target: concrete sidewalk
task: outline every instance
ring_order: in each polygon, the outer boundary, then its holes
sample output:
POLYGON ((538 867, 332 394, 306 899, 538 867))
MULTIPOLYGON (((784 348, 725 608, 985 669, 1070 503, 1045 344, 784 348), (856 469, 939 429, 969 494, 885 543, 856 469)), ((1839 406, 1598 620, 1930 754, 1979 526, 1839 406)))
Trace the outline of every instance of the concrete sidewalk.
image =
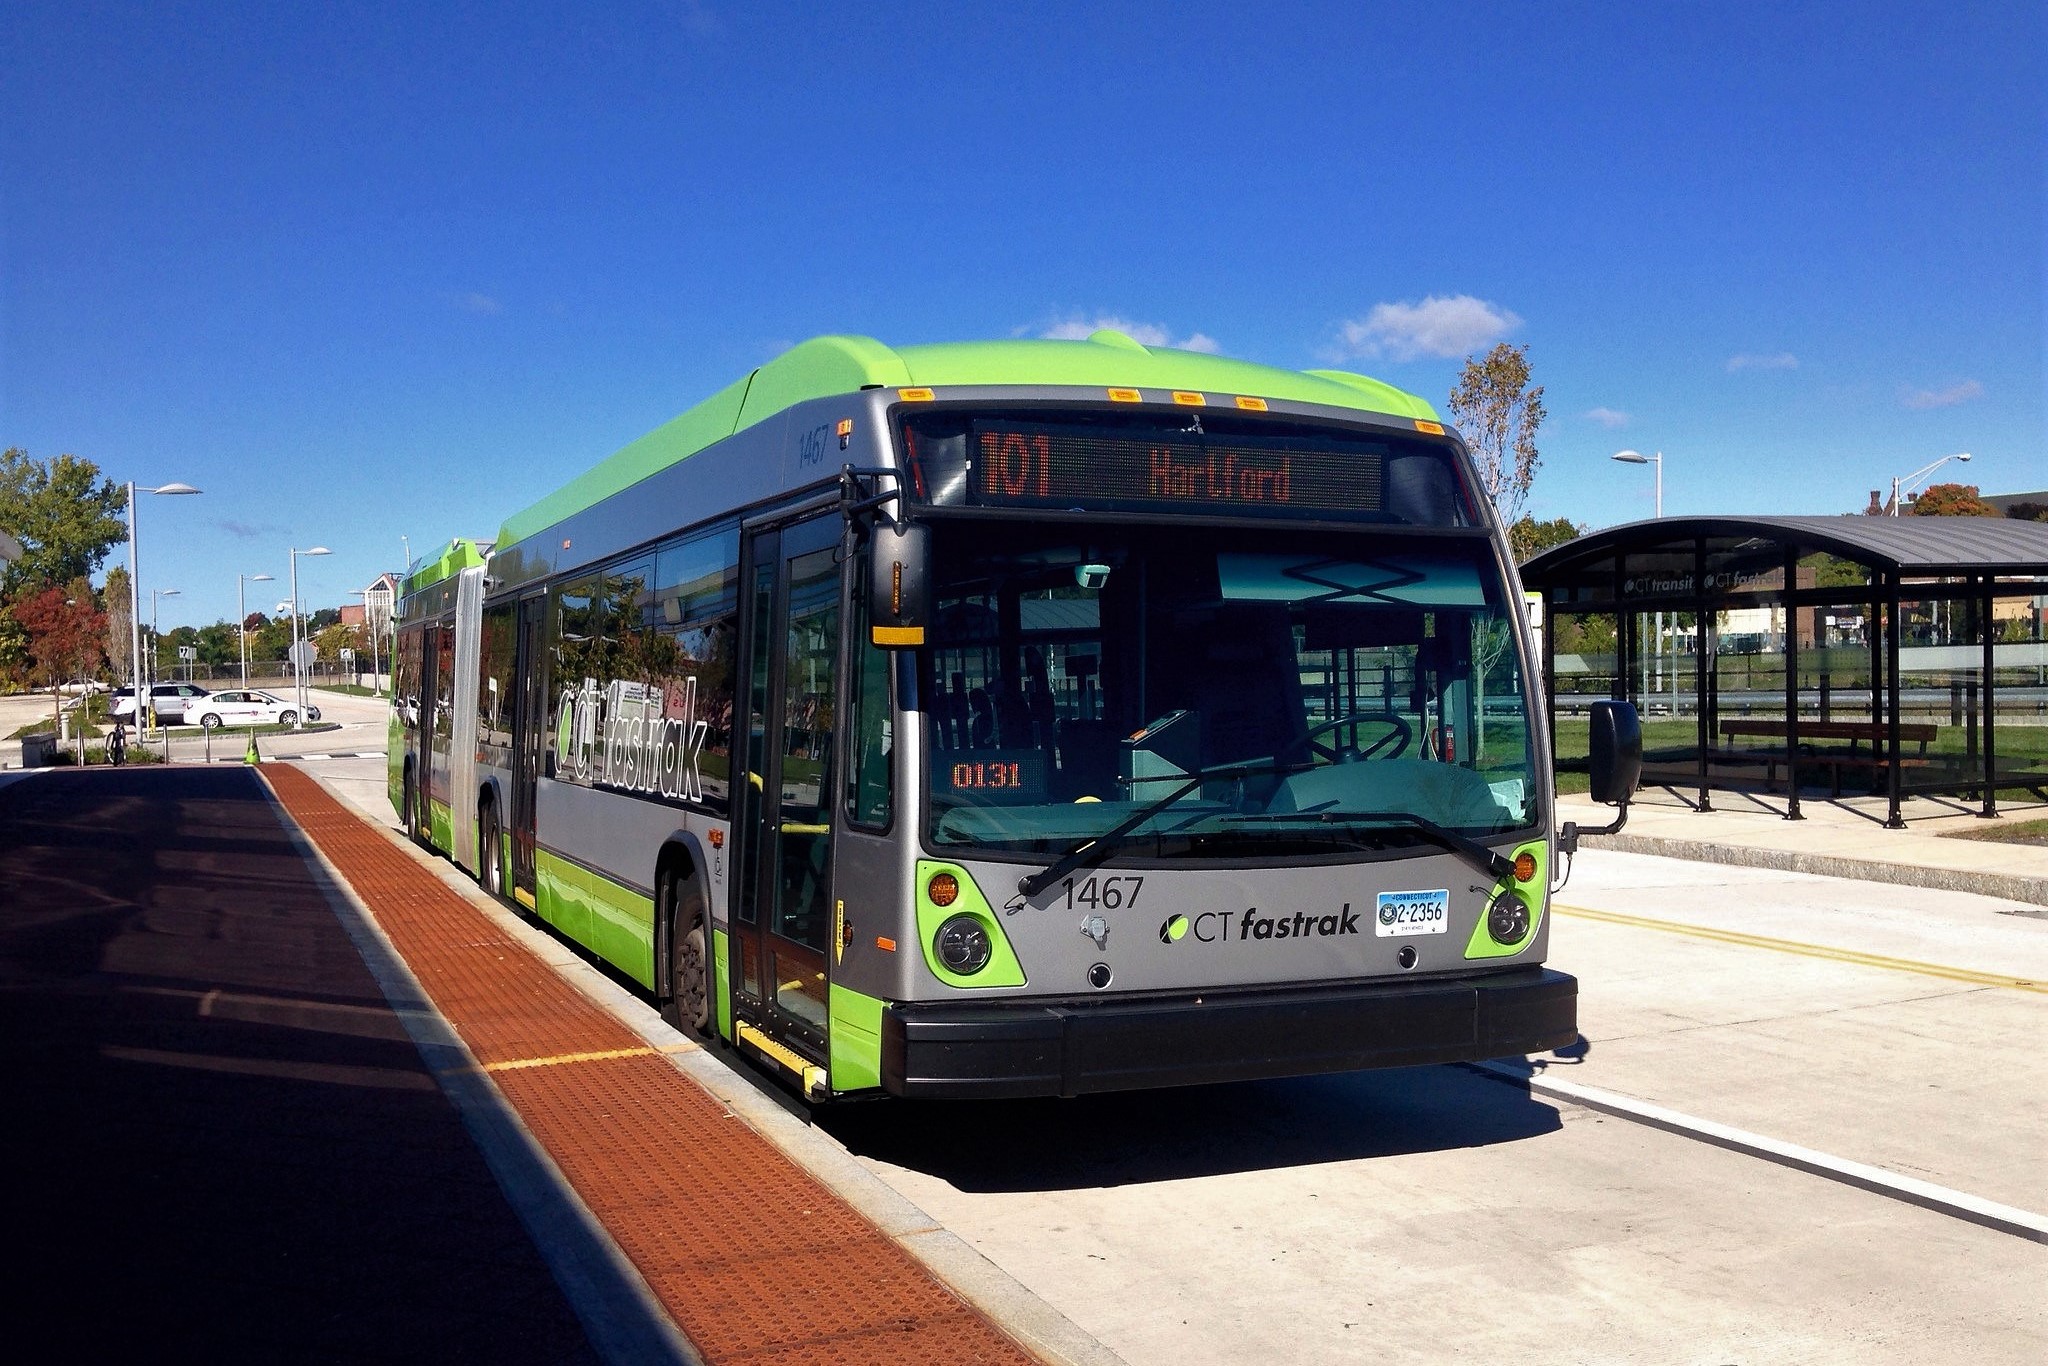
MULTIPOLYGON (((2013 807, 1991 822, 1957 799, 1908 797, 1901 807, 1907 830, 1885 829, 1885 798, 1802 799, 1803 820, 1785 820, 1782 795, 1714 791, 1712 812, 1699 812, 1669 789, 1647 789, 1632 803, 1624 832, 1611 836, 1587 836, 1585 847, 1959 891, 2048 907, 2048 846, 1943 837, 1945 831, 1980 830, 1997 822, 2033 820, 2048 816, 2048 808, 2038 804, 2013 807)), ((1578 794, 1558 798, 1559 819, 1592 826, 1611 823, 1614 812, 1578 794)))

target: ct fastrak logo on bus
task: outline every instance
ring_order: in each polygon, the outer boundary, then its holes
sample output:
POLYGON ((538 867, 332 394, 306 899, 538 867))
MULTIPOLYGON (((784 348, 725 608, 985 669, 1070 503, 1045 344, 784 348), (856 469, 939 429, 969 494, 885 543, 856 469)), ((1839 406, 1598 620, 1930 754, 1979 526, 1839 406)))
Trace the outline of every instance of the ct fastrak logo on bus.
POLYGON ((673 691, 616 679, 601 689, 596 679, 585 677, 580 688, 563 690, 556 733, 557 775, 571 781, 602 783, 692 800, 703 800, 698 760, 710 726, 696 717, 697 681, 690 677, 673 691))
POLYGON ((1319 938, 1359 935, 1358 917, 1347 901, 1337 912, 1319 915, 1296 912, 1291 915, 1264 916, 1256 907, 1248 908, 1239 918, 1226 911, 1205 912, 1192 916, 1176 914, 1164 920, 1158 934, 1163 943, 1174 944, 1191 934, 1197 941, 1207 943, 1319 938))

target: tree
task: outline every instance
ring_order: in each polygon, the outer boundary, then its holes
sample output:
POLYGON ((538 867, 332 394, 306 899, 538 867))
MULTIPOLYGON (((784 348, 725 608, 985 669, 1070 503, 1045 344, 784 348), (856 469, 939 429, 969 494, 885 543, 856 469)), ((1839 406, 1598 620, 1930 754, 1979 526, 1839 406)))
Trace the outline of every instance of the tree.
POLYGON ((94 573, 112 547, 126 538, 124 489, 101 477, 94 462, 63 453, 47 463, 32 458, 24 448, 10 448, 0 455, 0 522, 22 542, 25 554, 0 577, 0 592, 10 596, 25 586, 66 584, 94 573))
POLYGON ((2006 510, 2005 516, 2010 519, 2044 522, 2048 522, 2048 503, 2034 502, 2021 502, 2010 505, 2006 510))
POLYGON ((132 605, 129 574, 124 566, 118 566, 108 571, 101 595, 103 613, 107 622, 107 654, 116 686, 125 687, 132 685, 131 675, 133 668, 131 622, 132 605))
POLYGON ((218 621, 195 631, 195 641, 200 662, 212 667, 238 664, 240 656, 240 635, 233 623, 218 621))
POLYGON ((1542 522, 1525 513, 1507 529, 1512 552, 1517 563, 1525 563, 1544 551, 1569 542, 1584 534, 1587 528, 1564 517, 1542 522))
POLYGON ((266 623, 251 632, 249 640, 249 656, 252 662, 277 663, 285 660, 292 640, 291 622, 289 617, 283 617, 266 623))
POLYGON ((1918 516, 1954 516, 1997 517, 2001 515, 1996 508, 1982 500, 1977 486, 1954 483, 1931 484, 1911 505, 1911 514, 1918 516))
POLYGON ((98 609, 88 580, 81 575, 63 587, 53 586, 23 595, 11 608, 12 615, 27 632, 33 679, 51 687, 55 706, 60 684, 85 679, 98 670, 104 658, 105 617, 98 609))
POLYGON ((1534 436, 1546 416, 1542 386, 1531 387, 1527 349, 1499 342, 1483 359, 1468 357, 1447 404, 1454 422, 1470 449, 1482 483, 1500 513, 1503 524, 1512 526, 1519 520, 1541 460, 1534 436))
POLYGON ((319 660, 338 660, 342 649, 358 649, 360 645, 359 626, 337 623, 324 627, 313 638, 319 660))

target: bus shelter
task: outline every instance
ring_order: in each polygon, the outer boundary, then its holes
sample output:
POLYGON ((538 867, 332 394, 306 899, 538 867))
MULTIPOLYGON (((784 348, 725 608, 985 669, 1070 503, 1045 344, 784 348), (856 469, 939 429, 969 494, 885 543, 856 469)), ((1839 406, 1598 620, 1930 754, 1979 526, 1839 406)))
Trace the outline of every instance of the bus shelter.
POLYGON ((1609 527, 1548 551, 1522 567, 1524 585, 1542 598, 1544 680, 1554 750, 1561 772, 1585 767, 1585 708, 1595 699, 1630 700, 1644 716, 1644 785, 1674 788, 1704 812, 1714 790, 1784 791, 1787 819, 1799 819, 1801 794, 1888 796, 1888 826, 1900 827, 1902 797, 1935 793, 1978 801, 1981 815, 1995 816, 2000 793, 2048 799, 2048 650, 2043 627, 2048 601, 2048 524, 1991 518, 1821 516, 1664 518, 1609 527))

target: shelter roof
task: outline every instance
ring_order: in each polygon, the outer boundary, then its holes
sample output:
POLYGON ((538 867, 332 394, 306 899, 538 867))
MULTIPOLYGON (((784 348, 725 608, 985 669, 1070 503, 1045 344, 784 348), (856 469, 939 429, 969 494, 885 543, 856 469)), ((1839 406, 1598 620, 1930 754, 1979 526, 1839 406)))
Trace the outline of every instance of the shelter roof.
POLYGON ((1540 554, 1521 568, 1524 581, 1534 587, 1570 586, 1595 563, 1614 554, 1694 539, 1770 541, 1853 560, 1884 572, 1912 575, 1981 574, 2048 576, 2048 524, 1988 517, 1884 517, 1839 514, 1834 516, 1672 517, 1633 522, 1599 530, 1540 554))

